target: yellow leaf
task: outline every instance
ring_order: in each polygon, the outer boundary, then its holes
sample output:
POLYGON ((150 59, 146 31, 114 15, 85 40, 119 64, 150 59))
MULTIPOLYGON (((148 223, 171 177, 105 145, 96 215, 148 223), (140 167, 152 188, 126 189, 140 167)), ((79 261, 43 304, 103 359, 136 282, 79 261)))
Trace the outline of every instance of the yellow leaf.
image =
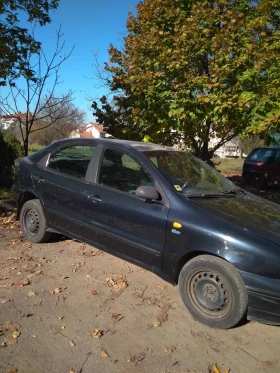
POLYGON ((157 321, 159 322, 155 322, 154 325, 154 327, 158 327, 161 326, 161 322, 157 321))
POLYGON ((98 339, 101 338, 104 333, 102 330, 96 329, 91 333, 91 337, 94 338, 98 339))
POLYGON ((20 332, 16 331, 15 330, 12 334, 12 337, 15 339, 19 337, 20 336, 20 332))
POLYGON ((104 357, 109 357, 108 353, 104 350, 103 349, 100 353, 101 356, 104 357))
POLYGON ((221 373, 219 369, 217 368, 216 364, 214 364, 213 369, 213 373, 221 373))

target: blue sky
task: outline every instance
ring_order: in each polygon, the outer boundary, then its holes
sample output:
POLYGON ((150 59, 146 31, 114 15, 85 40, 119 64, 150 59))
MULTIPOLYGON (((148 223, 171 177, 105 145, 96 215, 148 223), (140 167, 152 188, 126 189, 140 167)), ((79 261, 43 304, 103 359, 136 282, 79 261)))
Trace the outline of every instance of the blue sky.
POLYGON ((65 46, 65 52, 69 51, 75 43, 75 48, 70 58, 61 66, 60 75, 63 82, 59 87, 59 93, 65 93, 70 89, 75 91, 74 97, 75 97, 74 103, 81 109, 86 111, 86 121, 94 120, 92 113, 88 108, 90 104, 87 100, 87 96, 95 98, 103 95, 106 91, 101 88, 94 88, 97 83, 88 77, 94 77, 94 60, 92 52, 98 52, 98 59, 102 66, 108 59, 108 55, 107 51, 110 43, 116 46, 121 46, 123 35, 126 31, 126 23, 128 12, 135 9, 138 0, 60 0, 59 8, 51 14, 52 23, 46 26, 37 28, 36 33, 36 39, 42 42, 47 56, 53 52, 54 44, 56 37, 56 31, 61 23, 64 34, 65 46))

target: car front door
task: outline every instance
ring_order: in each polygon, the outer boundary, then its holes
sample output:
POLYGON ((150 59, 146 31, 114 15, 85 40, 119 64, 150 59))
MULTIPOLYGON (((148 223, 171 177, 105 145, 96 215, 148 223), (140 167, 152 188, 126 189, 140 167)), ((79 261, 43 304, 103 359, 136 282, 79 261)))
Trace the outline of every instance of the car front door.
POLYGON ((70 233, 83 238, 84 233, 85 205, 87 202, 86 192, 90 175, 90 164, 96 149, 96 145, 86 143, 81 145, 73 144, 69 144, 53 151, 50 155, 46 165, 38 164, 36 168, 32 171, 32 178, 34 187, 39 195, 44 206, 50 226, 64 232, 65 234, 70 233))
POLYGON ((136 196, 135 191, 140 186, 152 186, 157 188, 157 183, 148 171, 137 157, 126 149, 114 147, 104 147, 100 160, 99 169, 87 189, 88 201, 86 208, 87 238, 92 242, 112 250, 121 255, 146 264, 152 267, 160 269, 162 264, 162 255, 164 250, 165 240, 165 233, 168 210, 168 206, 159 201, 146 201, 136 196))

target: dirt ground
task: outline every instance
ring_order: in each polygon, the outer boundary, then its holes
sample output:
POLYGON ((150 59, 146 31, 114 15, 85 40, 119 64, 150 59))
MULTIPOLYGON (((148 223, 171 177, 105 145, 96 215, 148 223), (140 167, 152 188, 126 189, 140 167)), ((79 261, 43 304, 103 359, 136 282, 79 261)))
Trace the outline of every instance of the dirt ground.
POLYGON ((280 328, 252 322, 246 323, 232 330, 216 330, 205 326, 194 320, 184 308, 176 288, 149 272, 82 243, 57 236, 50 244, 31 244, 22 240, 18 224, 10 217, 4 217, 0 222, 0 372, 37 373, 86 373, 123 372, 164 373, 211 372, 215 362, 222 373, 229 369, 233 373, 255 373, 262 372, 279 373, 280 369, 280 328))

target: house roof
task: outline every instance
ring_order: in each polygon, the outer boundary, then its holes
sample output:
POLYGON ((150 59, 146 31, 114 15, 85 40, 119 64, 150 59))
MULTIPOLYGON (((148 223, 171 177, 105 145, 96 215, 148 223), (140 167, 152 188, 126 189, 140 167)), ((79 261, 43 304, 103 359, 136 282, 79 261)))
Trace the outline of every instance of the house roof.
POLYGON ((81 138, 94 138, 94 137, 91 133, 87 132, 80 132, 79 134, 81 138))

